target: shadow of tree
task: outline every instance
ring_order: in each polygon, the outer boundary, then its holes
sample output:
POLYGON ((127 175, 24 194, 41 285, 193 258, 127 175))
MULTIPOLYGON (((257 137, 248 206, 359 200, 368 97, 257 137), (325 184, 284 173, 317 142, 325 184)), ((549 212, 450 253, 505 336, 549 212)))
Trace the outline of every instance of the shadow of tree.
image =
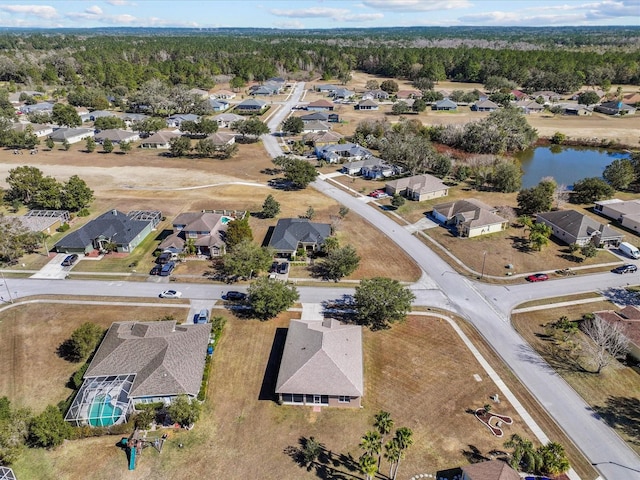
POLYGON ((474 445, 468 445, 468 449, 462 449, 461 453, 462 453, 465 458, 471 463, 477 463, 489 460, 488 456, 483 455, 481 451, 474 445))
POLYGON ((599 415, 610 427, 616 428, 623 432, 628 437, 630 442, 635 445, 640 445, 640 399, 632 397, 609 396, 605 405, 597 406, 593 406, 593 411, 599 415))
MULTIPOLYGON (((284 453, 292 459, 299 467, 304 468, 309 472, 315 469, 316 476, 323 480, 359 480, 364 478, 349 472, 360 472, 358 462, 351 455, 335 454, 329 450, 322 444, 319 445, 319 454, 314 461, 309 461, 305 457, 305 449, 309 438, 305 437, 300 437, 297 446, 288 446, 284 449, 284 453)), ((382 478, 389 478, 384 475, 378 474, 382 478)))
POLYGON ((529 245, 529 241, 525 237, 515 236, 509 236, 508 238, 512 243, 513 248, 522 253, 530 253, 531 249, 529 245))
POLYGON ((601 291, 601 293, 605 298, 605 299, 619 305, 631 305, 640 306, 640 297, 637 292, 631 291, 624 288, 611 288, 601 291))
POLYGON ((79 363, 82 359, 78 356, 74 346, 74 342, 70 339, 66 339, 57 347, 56 353, 59 357, 67 361, 75 363, 79 363))

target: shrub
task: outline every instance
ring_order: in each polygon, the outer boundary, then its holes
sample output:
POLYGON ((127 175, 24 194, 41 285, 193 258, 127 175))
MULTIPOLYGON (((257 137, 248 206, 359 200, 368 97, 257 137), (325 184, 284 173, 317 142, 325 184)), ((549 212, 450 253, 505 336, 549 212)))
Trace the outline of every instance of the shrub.
POLYGON ((65 232, 69 230, 70 228, 69 224, 67 223, 63 223, 63 224, 59 226, 56 230, 56 231, 61 232, 65 232))

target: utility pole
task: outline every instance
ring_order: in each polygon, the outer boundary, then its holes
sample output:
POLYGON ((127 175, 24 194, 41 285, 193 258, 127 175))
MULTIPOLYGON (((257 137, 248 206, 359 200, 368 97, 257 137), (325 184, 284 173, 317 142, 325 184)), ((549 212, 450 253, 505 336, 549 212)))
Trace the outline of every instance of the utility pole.
POLYGON ((484 274, 485 264, 486 259, 487 251, 484 251, 483 258, 482 268, 481 275, 480 279, 483 279, 484 274))
POLYGON ((3 272, 0 272, 1 277, 7 291, 9 300, 9 303, 13 303, 13 298, 12 298, 10 290, 6 282, 3 272))

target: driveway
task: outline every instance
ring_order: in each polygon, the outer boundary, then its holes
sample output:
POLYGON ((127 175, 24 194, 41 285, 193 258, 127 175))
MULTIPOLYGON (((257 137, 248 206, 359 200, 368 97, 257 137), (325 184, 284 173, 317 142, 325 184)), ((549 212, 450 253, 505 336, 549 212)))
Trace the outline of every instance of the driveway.
MULTIPOLYGON (((61 265, 62 261, 66 258, 67 254, 60 253, 56 255, 44 266, 36 273, 29 278, 44 279, 65 279, 68 273, 74 266, 64 267, 61 265)), ((82 260, 81 256, 78 261, 82 260)))

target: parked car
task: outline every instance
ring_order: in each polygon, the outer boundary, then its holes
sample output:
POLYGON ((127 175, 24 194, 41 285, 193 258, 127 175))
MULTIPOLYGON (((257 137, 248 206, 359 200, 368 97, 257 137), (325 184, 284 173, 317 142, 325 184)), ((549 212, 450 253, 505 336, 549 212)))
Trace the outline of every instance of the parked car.
POLYGON ((288 262, 284 262, 280 264, 278 268, 278 273, 281 274, 287 274, 289 271, 289 264, 288 262))
POLYGON ((78 259, 79 258, 77 254, 71 254, 66 257, 61 264, 63 266, 72 266, 78 259))
POLYGON ((538 273, 527 276, 526 279, 527 281, 532 282, 546 281, 549 278, 547 274, 541 273, 538 273))
POLYGON ((638 268, 636 265, 632 264, 624 264, 626 265, 619 266, 613 269, 612 272, 618 274, 634 273, 637 272, 638 268))
POLYGON ((162 267, 161 265, 154 265, 149 274, 152 275, 160 275, 160 274, 162 267))
POLYGON ((194 323, 198 324, 201 323, 207 323, 208 321, 209 316, 209 312, 207 308, 200 310, 201 311, 197 314, 196 314, 194 319, 194 323))
POLYGON ((228 292, 227 292, 224 298, 227 300, 234 301, 242 301, 246 299, 247 298, 247 294, 242 292, 236 291, 230 291, 228 292))
POLYGON ((385 198, 389 196, 384 190, 383 190, 377 189, 379 190, 375 190, 370 193, 369 196, 379 199, 380 198, 385 198))
POLYGON ((271 273, 278 272, 279 262, 273 262, 270 268, 269 272, 271 273))
POLYGON ((171 274, 175 267, 175 263, 171 261, 169 262, 164 264, 161 269, 159 275, 162 276, 168 276, 171 274))
POLYGON ((162 265, 167 263, 172 260, 172 256, 171 252, 163 252, 157 257, 156 261, 157 263, 162 265))
POLYGON ((181 298, 182 294, 181 292, 174 290, 166 290, 159 294, 160 298, 181 298))

